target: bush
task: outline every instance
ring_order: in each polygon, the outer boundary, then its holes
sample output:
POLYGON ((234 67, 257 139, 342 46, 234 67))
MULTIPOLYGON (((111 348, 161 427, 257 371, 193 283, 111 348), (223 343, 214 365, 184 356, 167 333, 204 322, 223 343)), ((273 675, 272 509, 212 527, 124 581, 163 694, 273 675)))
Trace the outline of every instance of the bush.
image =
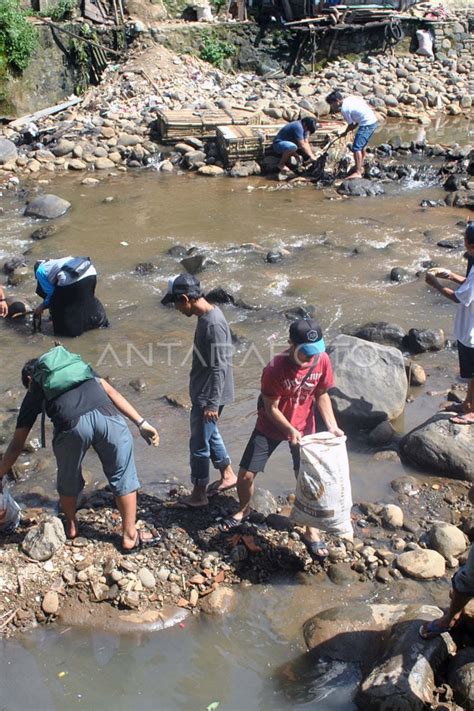
POLYGON ((209 36, 203 38, 200 50, 200 58, 210 63, 219 68, 222 68, 225 58, 232 56, 235 52, 234 46, 228 42, 209 35, 209 36))
POLYGON ((21 71, 26 68, 37 45, 37 34, 36 30, 28 21, 25 14, 19 6, 17 0, 0 0, 0 53, 4 54, 9 67, 21 71))
POLYGON ((49 12, 49 10, 44 11, 40 14, 43 16, 50 17, 54 21, 60 21, 64 19, 69 16, 72 11, 77 7, 77 0, 59 0, 58 4, 53 8, 49 12))

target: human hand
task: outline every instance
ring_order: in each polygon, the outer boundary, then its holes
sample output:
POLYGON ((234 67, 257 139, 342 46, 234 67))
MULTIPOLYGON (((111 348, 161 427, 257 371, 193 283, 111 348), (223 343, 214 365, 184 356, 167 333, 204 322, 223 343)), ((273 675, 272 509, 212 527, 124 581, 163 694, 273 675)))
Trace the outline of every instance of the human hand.
POLYGON ((344 436, 344 431, 335 424, 334 425, 328 426, 327 429, 329 433, 336 437, 344 436))
POLYGON ((41 317, 42 314, 46 307, 45 307, 44 303, 42 304, 41 304, 35 308, 33 313, 35 317, 41 317))
POLYGON ((438 280, 432 273, 428 272, 425 275, 425 281, 427 284, 436 288, 438 285, 438 280))
POLYGON ((146 441, 148 445, 152 445, 156 448, 159 444, 160 438, 157 430, 145 420, 140 424, 138 429, 142 438, 146 441))
POLYGON ((292 428, 290 434, 290 444, 295 446, 300 444, 301 442, 302 437, 299 431, 294 428, 292 428))
POLYGON ((0 301, 0 316, 1 318, 5 318, 7 316, 8 312, 8 306, 5 300, 1 300, 3 301, 0 301))
POLYGON ((219 416, 218 411, 215 410, 211 408, 205 408, 203 414, 204 420, 206 423, 213 422, 217 422, 219 416))
POLYGON ((437 278, 450 279, 453 273, 449 270, 444 268, 435 267, 433 268, 428 269, 427 273, 428 273, 437 278))

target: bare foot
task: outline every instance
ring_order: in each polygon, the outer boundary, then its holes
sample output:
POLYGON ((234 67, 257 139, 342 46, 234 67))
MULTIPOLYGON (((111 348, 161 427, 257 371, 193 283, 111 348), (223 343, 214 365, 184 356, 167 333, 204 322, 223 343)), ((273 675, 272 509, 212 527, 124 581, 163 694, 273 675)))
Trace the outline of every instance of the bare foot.
POLYGON ((122 539, 122 549, 125 551, 130 551, 137 549, 154 546, 162 539, 158 533, 159 532, 139 531, 135 528, 135 532, 132 536, 131 532, 127 534, 124 533, 122 539))
POLYGON ((354 172, 344 178, 347 180, 362 178, 363 177, 361 173, 357 172, 354 172))
POLYGON ((466 414, 456 417, 452 417, 450 418, 450 422, 460 425, 469 425, 474 424, 474 413, 466 413, 466 414))
POLYGON ((232 489, 236 487, 237 481, 237 477, 234 472, 230 464, 226 469, 221 472, 221 478, 213 482, 208 486, 207 491, 207 496, 214 496, 218 494, 232 489))
POLYGON ((65 530, 66 536, 68 540, 74 540, 78 535, 78 528, 79 528, 78 524, 77 519, 70 520, 72 521, 67 520, 65 524, 65 530))
POLYGON ((278 168, 279 172, 284 173, 290 173, 291 171, 289 167, 285 165, 283 166, 278 165, 278 168))

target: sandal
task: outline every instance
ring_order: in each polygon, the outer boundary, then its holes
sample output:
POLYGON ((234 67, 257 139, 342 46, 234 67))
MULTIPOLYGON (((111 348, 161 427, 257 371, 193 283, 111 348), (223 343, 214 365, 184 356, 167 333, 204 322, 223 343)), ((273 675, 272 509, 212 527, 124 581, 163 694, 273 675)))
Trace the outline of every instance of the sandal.
POLYGON ((144 539, 141 531, 137 531, 137 534, 134 545, 129 549, 122 546, 121 551, 122 555, 128 555, 143 550, 147 548, 154 547, 161 541, 161 536, 157 533, 150 538, 144 539))
POLYGON ((315 541, 310 541, 304 537, 301 537, 302 542, 304 543, 309 553, 313 559, 322 562, 328 558, 329 553, 327 544, 323 540, 315 541), (326 553, 322 553, 321 550, 326 550, 326 553))
POLYGON ((472 413, 467 413, 464 415, 460 415, 455 417, 451 417, 449 420, 451 423, 459 425, 474 425, 474 418, 472 417, 472 413))
POLYGON ((224 518, 219 521, 219 529, 222 531, 228 531, 239 527, 249 519, 249 514, 240 519, 236 519, 232 516, 224 518))
POLYGON ((419 633, 420 637, 424 640, 429 640, 433 639, 442 634, 451 631, 451 627, 444 624, 442 624, 439 619, 426 622, 421 625, 419 629, 419 633))

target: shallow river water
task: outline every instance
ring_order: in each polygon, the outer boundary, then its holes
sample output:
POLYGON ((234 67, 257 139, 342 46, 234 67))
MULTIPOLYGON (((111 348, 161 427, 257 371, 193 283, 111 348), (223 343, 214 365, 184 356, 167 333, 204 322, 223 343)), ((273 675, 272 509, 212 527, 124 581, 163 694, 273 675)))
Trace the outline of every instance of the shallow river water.
MULTIPOLYGON (((161 447, 151 452, 138 440, 136 452, 143 487, 152 492, 168 479, 188 482, 187 414, 162 402, 163 394, 186 394, 194 322, 159 304, 168 277, 181 271, 179 260, 166 253, 174 245, 206 247, 215 262, 201 276, 205 290, 221 285, 257 310, 223 307, 233 330, 245 341, 235 356, 236 403, 224 410, 221 429, 234 461, 238 461, 253 424, 256 398, 262 365, 285 346, 289 322, 282 313, 293 306, 313 304, 328 341, 345 325, 383 319, 408 328, 442 327, 450 338, 455 310, 448 301, 427 288, 422 277, 401 285, 389 282, 390 268, 401 265, 416 271, 428 258, 461 273, 465 268, 461 250, 447 251, 435 245, 440 238, 463 236, 459 222, 470 217, 466 211, 447 208, 421 209, 421 199, 445 197, 441 188, 409 181, 387 186, 386 197, 341 200, 332 189, 317 191, 313 187, 271 190, 277 184, 261 179, 235 180, 163 175, 152 170, 118 175, 93 187, 81 186, 81 176, 55 177, 40 189, 71 200, 72 210, 57 222, 57 233, 38 243, 28 239, 35 225, 22 215, 25 201, 6 193, 2 198, 0 259, 30 248, 28 264, 44 256, 91 255, 99 273, 98 292, 112 324, 109 329, 88 333, 76 341, 62 341, 91 361, 101 374, 111 376, 115 384, 161 432, 161 447), (263 255, 250 248, 238 249, 243 243, 256 243, 268 249, 287 248, 291 254, 278 264, 266 264, 263 255), (155 273, 141 278, 134 271, 137 262, 153 262, 155 273), (128 384, 142 377, 147 387, 138 394, 128 384)), ((44 628, 19 640, 1 643, 0 709, 204 709, 219 701, 219 710, 293 708, 350 709, 355 673, 343 668, 332 668, 316 682, 298 683, 297 676, 277 670, 303 652, 300 623, 316 611, 347 599, 347 593, 328 582, 316 589, 284 582, 244 592, 238 611, 221 623, 200 619, 143 639, 44 628)), ((417 357, 429 374, 427 386, 416 390, 396 428, 403 432, 432 415, 441 397, 428 394, 445 390, 457 379, 457 359, 454 350, 417 357)), ((390 481, 407 470, 398 463, 375 461, 369 448, 359 441, 349 443, 354 499, 391 500, 390 481)), ((0 323, 1 389, 19 386, 19 371, 24 361, 50 348, 52 337, 47 323, 42 334, 32 335, 29 328, 0 323)), ((278 495, 292 491, 293 479, 287 450, 280 448, 259 483, 278 495)), ((42 502, 54 501, 54 472, 50 468, 18 486, 19 499, 33 490, 42 502)), ((468 143, 472 128, 466 121, 439 129, 435 140, 468 143)), ((90 455, 86 462, 91 484, 103 482, 95 459, 90 455)), ((352 598, 375 599, 376 588, 370 586, 351 592, 352 598)), ((18 293, 33 299, 33 279, 18 288, 18 293)), ((404 134, 414 139, 417 128, 407 128, 404 134)), ((385 128, 378 137, 381 142, 391 132, 385 128)))

